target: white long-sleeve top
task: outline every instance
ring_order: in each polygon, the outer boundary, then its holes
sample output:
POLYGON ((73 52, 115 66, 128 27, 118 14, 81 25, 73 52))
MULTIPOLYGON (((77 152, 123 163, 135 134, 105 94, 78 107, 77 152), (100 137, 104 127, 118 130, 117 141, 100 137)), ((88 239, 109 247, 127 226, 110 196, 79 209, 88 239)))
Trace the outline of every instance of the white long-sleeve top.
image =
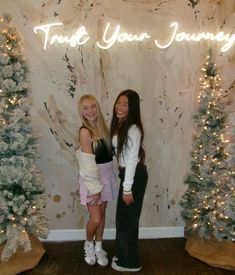
MULTIPOLYGON (((136 125, 132 125, 129 129, 127 134, 128 138, 127 140, 127 144, 123 149, 119 157, 118 162, 119 166, 124 167, 125 167, 125 175, 123 185, 123 190, 126 191, 131 191, 132 186, 134 181, 134 177, 137 164, 139 161, 139 156, 138 158, 141 139, 141 134, 140 130, 136 125)), ((116 154, 117 152, 117 135, 114 135, 112 139, 112 144, 116 154)))

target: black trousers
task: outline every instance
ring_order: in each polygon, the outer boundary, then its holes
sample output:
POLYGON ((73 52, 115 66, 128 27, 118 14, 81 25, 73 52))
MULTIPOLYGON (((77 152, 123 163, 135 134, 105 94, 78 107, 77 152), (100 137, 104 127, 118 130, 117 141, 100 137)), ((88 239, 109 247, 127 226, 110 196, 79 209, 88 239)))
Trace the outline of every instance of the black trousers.
POLYGON ((123 188, 122 184, 124 179, 125 172, 125 168, 119 169, 120 185, 116 214, 116 255, 118 259, 117 265, 124 267, 131 268, 137 268, 141 266, 139 258, 138 243, 139 225, 139 221, 141 213, 143 202, 148 176, 147 170, 146 166, 142 163, 138 163, 135 174, 134 181, 132 188, 132 193, 134 198, 134 202, 130 205, 125 204, 122 198, 123 192, 123 188))

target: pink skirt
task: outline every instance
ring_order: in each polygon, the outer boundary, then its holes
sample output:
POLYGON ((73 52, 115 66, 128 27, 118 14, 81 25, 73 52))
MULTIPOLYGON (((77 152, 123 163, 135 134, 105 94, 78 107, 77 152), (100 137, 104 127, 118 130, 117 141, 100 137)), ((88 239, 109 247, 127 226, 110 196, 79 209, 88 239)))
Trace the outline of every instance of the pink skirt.
MULTIPOLYGON (((114 172, 113 163, 112 161, 107 163, 101 164, 97 164, 99 169, 100 179, 102 186, 101 194, 100 199, 96 201, 96 204, 100 204, 103 202, 107 201, 111 201, 117 198, 118 192, 118 187, 115 175, 114 172)), ((79 175, 79 188, 80 202, 83 206, 89 204, 90 200, 89 196, 91 196, 90 192, 88 190, 84 184, 84 183, 81 177, 79 175)))

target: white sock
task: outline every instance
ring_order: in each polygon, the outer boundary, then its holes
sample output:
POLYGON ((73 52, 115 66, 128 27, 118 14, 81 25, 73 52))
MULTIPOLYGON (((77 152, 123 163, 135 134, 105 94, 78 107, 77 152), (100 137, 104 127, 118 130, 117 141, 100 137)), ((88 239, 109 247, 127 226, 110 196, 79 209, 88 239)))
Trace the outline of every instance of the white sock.
POLYGON ((94 245, 93 241, 90 241, 86 240, 85 243, 85 247, 93 247, 94 245))
POLYGON ((95 250, 97 251, 101 251, 102 249, 102 241, 95 241, 95 250))

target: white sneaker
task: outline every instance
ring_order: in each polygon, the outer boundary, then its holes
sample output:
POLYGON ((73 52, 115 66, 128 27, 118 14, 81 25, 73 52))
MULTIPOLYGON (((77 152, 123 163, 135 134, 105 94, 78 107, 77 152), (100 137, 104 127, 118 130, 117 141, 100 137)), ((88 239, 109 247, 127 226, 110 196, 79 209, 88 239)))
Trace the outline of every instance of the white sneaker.
POLYGON ((85 262, 89 265, 94 265, 96 264, 96 260, 95 251, 94 245, 86 244, 86 243, 85 241, 84 248, 84 258, 85 262))
POLYGON ((118 260, 117 256, 113 256, 112 261, 113 262, 119 261, 118 260))
POLYGON ((107 266, 108 264, 107 252, 102 249, 103 250, 97 251, 95 251, 96 261, 97 259, 97 263, 100 267, 104 267, 103 268, 107 266))
POLYGON ((105 250, 103 250, 102 248, 102 251, 107 258, 108 254, 105 250))
POLYGON ((129 268, 118 266, 116 262, 114 261, 113 260, 111 266, 114 270, 124 272, 137 272, 141 270, 141 267, 133 268, 129 268))

